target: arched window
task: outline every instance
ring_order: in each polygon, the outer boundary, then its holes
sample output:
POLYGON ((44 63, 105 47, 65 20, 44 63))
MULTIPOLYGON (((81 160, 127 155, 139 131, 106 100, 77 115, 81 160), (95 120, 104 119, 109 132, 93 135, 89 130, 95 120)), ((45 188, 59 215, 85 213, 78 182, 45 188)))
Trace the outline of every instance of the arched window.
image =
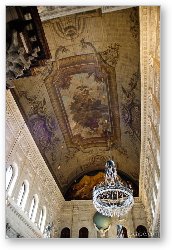
POLYGON ((29 217, 33 223, 35 220, 36 214, 38 206, 38 196, 35 194, 32 199, 32 200, 29 213, 29 217))
POLYGON ((10 195, 11 197, 11 194, 12 192, 17 179, 18 173, 18 168, 16 164, 14 162, 13 165, 8 166, 8 168, 6 170, 6 191, 9 197, 10 195))
POLYGON ((79 231, 79 238, 88 238, 88 229, 86 227, 82 227, 79 231))
POLYGON ((38 224, 38 227, 41 231, 42 233, 44 230, 45 223, 46 217, 46 209, 44 206, 41 210, 38 224))
POLYGON ((70 238, 70 229, 67 227, 66 227, 62 229, 60 238, 70 238))
POLYGON ((22 184, 22 185, 19 192, 17 204, 24 210, 24 209, 28 195, 29 191, 29 184, 27 180, 25 180, 22 184))
POLYGON ((146 227, 142 225, 139 225, 136 229, 137 238, 148 238, 148 233, 146 227))
POLYGON ((117 225, 117 238, 128 238, 127 231, 127 230, 124 226, 120 225, 117 225))

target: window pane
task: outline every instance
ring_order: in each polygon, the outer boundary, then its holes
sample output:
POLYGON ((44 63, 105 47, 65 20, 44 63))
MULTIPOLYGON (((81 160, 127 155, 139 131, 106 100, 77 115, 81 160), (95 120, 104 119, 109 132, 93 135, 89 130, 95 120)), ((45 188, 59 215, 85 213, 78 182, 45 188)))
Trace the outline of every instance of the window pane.
POLYGON ((29 213, 29 218, 31 219, 33 217, 36 201, 35 203, 35 198, 33 197, 31 204, 30 210, 29 213))
POLYGON ((9 166, 6 172, 6 191, 8 189, 11 183, 13 176, 13 167, 11 166, 9 166))
POLYGON ((41 210, 39 221, 38 226, 40 230, 42 222, 43 216, 43 210, 41 210))
POLYGON ((19 193, 18 200, 18 205, 22 205, 22 203, 25 193, 25 184, 23 183, 19 193))

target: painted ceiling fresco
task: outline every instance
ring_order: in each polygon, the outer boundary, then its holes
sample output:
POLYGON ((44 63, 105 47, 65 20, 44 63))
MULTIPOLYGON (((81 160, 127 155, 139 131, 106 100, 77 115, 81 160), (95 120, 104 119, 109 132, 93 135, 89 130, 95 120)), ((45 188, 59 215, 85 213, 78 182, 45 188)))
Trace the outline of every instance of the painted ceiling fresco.
POLYGON ((109 121, 108 99, 107 97, 106 84, 103 82, 100 83, 95 81, 93 76, 88 73, 82 73, 76 74, 71 76, 68 80, 68 86, 60 86, 60 93, 62 97, 63 104, 66 111, 73 136, 79 135, 83 138, 100 137, 102 136, 102 132, 106 126, 107 122, 105 121, 109 121))
POLYGON ((119 169, 135 180, 139 180, 140 150, 140 118, 140 97, 141 93, 139 63, 139 23, 138 8, 128 8, 128 9, 102 14, 100 10, 91 11, 53 19, 43 22, 43 26, 52 57, 45 65, 32 69, 32 76, 15 80, 13 94, 22 112, 33 137, 53 176, 63 194, 75 180, 87 173, 94 170, 103 170, 106 160, 112 157, 118 164, 119 169))
MULTIPOLYGON (((65 195, 65 199, 68 200, 88 200, 92 199, 92 195, 94 186, 96 186, 101 182, 103 182, 105 178, 105 174, 104 172, 96 171, 97 172, 92 172, 87 174, 75 181, 67 191, 65 195)), ((132 188, 134 197, 137 197, 138 195, 138 183, 132 182, 134 181, 130 178, 125 177, 127 176, 122 175, 122 178, 119 174, 118 177, 118 178, 121 183, 125 186, 130 185, 132 188)))

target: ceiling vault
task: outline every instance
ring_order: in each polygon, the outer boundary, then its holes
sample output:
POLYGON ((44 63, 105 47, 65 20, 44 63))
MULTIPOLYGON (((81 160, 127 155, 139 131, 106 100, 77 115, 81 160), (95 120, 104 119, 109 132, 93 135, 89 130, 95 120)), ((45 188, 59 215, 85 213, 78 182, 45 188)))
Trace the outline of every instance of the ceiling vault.
POLYGON ((14 80, 13 94, 19 106, 23 111, 26 122, 37 145, 50 170, 63 194, 65 194, 71 185, 89 173, 96 173, 104 169, 104 165, 110 156, 117 162, 118 172, 125 173, 127 177, 135 183, 139 181, 140 155, 141 107, 140 94, 141 96, 139 61, 140 63, 139 30, 139 13, 138 8, 126 8, 120 9, 114 6, 108 10, 104 7, 85 11, 81 8, 78 13, 74 13, 63 17, 62 12, 65 13, 65 8, 45 9, 38 8, 44 32, 52 59, 47 60, 41 65, 31 68, 31 75, 14 80), (59 11, 59 16, 52 15, 52 19, 47 17, 46 13, 51 14, 59 11))

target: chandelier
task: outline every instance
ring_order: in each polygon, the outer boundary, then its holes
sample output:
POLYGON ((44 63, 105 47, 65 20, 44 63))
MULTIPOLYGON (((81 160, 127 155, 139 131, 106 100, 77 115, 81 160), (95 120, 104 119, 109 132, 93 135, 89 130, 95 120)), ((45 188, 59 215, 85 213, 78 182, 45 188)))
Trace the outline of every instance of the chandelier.
POLYGON ((119 179, 117 175, 116 165, 113 160, 108 160, 105 165, 105 181, 99 184, 93 188, 93 203, 97 211, 102 214, 109 217, 117 216, 120 217, 126 214, 127 214, 134 204, 133 191, 130 184, 123 185, 119 179))

